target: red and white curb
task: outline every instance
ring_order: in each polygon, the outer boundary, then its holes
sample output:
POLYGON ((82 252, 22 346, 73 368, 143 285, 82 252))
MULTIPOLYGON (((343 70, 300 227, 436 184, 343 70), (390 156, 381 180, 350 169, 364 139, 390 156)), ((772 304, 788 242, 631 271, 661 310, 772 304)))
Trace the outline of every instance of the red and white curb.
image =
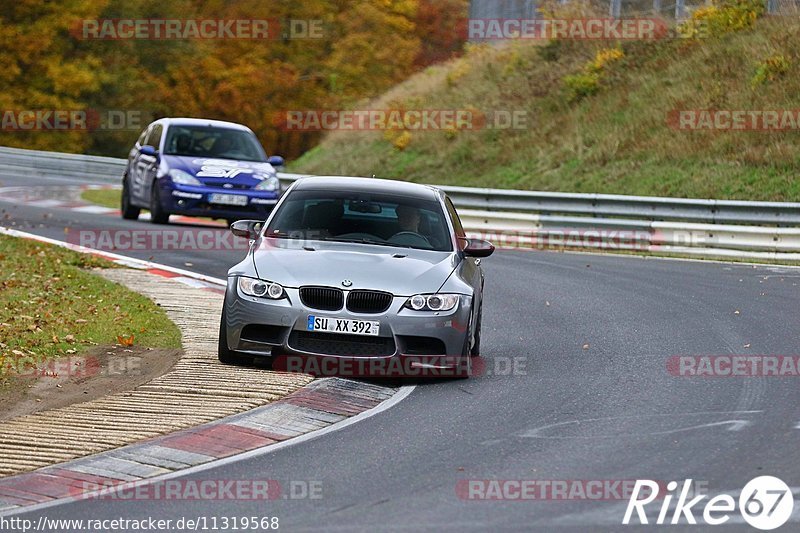
MULTIPOLYGON (((103 497, 151 484, 213 468, 235 461, 268 453, 339 429, 385 410, 402 400, 413 390, 413 385, 396 389, 338 378, 325 378, 311 383, 304 388, 271 404, 209 423, 110 451, 0 480, 0 517, 49 507, 71 501, 103 497)), ((269 498, 283 498, 280 487, 272 485, 269 498)))
MULTIPOLYGON (((145 482, 157 482, 277 450, 339 429, 392 407, 413 391, 415 386, 404 386, 398 389, 338 378, 326 378, 312 382, 302 389, 268 405, 202 425, 120 448, 22 474, 0 479, 0 517, 90 497, 99 491, 106 495, 145 482)), ((123 266, 147 270, 151 274, 168 277, 178 282, 224 294, 225 280, 208 276, 169 266, 84 247, 0 226, 0 234, 29 239, 101 257, 123 266)))

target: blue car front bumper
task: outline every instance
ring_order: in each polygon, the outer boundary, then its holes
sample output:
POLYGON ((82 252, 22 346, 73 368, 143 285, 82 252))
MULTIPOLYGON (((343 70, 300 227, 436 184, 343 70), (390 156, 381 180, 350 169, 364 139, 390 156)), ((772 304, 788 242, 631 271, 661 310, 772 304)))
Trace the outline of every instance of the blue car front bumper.
POLYGON ((216 187, 179 185, 167 180, 161 179, 157 182, 160 189, 159 194, 163 209, 169 213, 190 216, 202 216, 214 218, 251 218, 263 220, 269 215, 280 197, 280 191, 272 191, 249 189, 228 189, 216 187), (224 203, 236 197, 236 204, 224 203))

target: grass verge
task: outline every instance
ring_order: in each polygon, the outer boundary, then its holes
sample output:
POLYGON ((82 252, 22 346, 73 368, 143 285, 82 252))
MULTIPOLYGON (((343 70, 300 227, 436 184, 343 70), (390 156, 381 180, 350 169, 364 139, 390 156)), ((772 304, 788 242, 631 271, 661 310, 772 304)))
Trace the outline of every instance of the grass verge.
MULTIPOLYGON (((290 165, 290 171, 315 174, 370 175, 424 183, 532 190, 773 201, 800 201, 800 180, 796 179, 800 125, 764 131, 700 127, 680 129, 677 115, 695 110, 750 111, 790 111, 800 108, 800 20, 797 16, 762 17, 743 28, 696 38, 670 38, 653 41, 515 41, 496 46, 469 45, 465 56, 417 74, 372 102, 358 104, 361 110, 467 110, 486 117, 490 125, 495 114, 522 113, 525 120, 516 128, 432 129, 390 129, 383 131, 333 131, 315 148, 290 165), (592 86, 576 94, 576 81, 588 71, 598 75, 589 79, 592 86)), ((722 18, 725 6, 716 9, 722 18)))
POLYGON ((121 189, 111 188, 104 188, 100 189, 87 189, 81 192, 81 199, 87 202, 105 207, 119 209, 121 202, 121 189))
POLYGON ((21 365, 37 364, 45 360, 79 354, 91 346, 118 344, 118 335, 140 347, 181 348, 181 337, 178 328, 153 301, 93 273, 88 269, 116 267, 112 263, 96 257, 33 241, 0 235, 0 358, 0 386, 7 385, 21 365))

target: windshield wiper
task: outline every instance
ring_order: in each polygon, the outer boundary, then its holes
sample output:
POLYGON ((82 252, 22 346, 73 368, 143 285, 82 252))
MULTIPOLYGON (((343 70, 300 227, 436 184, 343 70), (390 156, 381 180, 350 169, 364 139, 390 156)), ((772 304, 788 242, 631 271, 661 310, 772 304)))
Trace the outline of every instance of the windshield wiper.
POLYGON ((398 244, 393 243, 385 241, 379 241, 371 239, 364 238, 356 239, 343 239, 332 237, 326 237, 321 240, 335 242, 369 244, 381 246, 412 248, 411 246, 398 244))

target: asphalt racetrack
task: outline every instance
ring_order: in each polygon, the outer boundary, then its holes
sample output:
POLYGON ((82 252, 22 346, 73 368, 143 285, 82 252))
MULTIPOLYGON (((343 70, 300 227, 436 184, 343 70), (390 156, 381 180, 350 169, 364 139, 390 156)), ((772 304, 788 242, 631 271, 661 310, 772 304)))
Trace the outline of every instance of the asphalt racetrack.
MULTIPOLYGON (((537 251, 499 251, 483 262, 487 275, 483 324, 482 375, 466 380, 422 382, 405 399, 381 413, 336 431, 264 454, 188 474, 185 479, 270 479, 318 488, 315 498, 303 496, 266 501, 83 500, 17 515, 26 518, 118 518, 279 517, 281 530, 379 531, 388 530, 452 530, 619 531, 627 503, 613 488, 627 480, 698 481, 711 493, 738 493, 752 477, 775 474, 793 488, 800 487, 800 465, 796 456, 800 439, 800 377, 717 377, 676 375, 674 356, 798 354, 800 323, 800 269, 537 251), (508 480, 526 480, 563 487, 605 487, 602 499, 545 490, 543 497, 519 499, 508 480), (491 483, 502 488, 499 498, 486 496, 491 483)), ((0 200, 1 225, 61 240, 76 230, 158 228, 144 221, 130 222, 115 216, 0 200)), ((122 253, 221 278, 245 253, 235 250, 136 250, 122 253)), ((73 187, 81 184, 68 180, 3 177, 1 187, 73 187)), ((735 513, 723 530, 751 530, 735 513)), ((799 528, 798 502, 786 530, 799 528)), ((659 502, 647 507, 651 523, 659 515, 659 502)), ((687 526, 670 526, 669 530, 703 530, 706 526, 687 526)))

